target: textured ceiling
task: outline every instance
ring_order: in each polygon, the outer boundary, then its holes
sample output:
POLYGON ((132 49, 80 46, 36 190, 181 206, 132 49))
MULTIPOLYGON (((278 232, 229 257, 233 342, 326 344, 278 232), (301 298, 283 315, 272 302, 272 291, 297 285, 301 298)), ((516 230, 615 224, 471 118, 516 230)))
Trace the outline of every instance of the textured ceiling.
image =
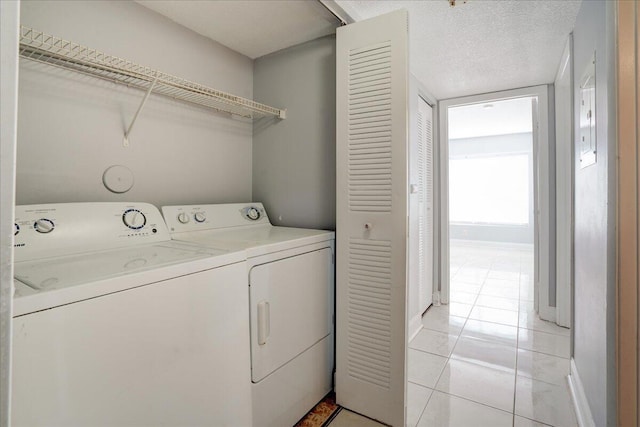
MULTIPOLYGON (((450 7, 448 0, 407 1, 403 0, 336 0, 337 4, 358 21, 401 8, 408 9, 410 18, 410 54, 411 70, 437 99, 444 99, 553 82, 568 33, 572 31, 581 0, 467 0, 457 0, 456 7, 450 7)), ((207 1, 135 0, 139 3, 195 31, 251 58, 256 58, 333 32, 339 22, 316 0, 229 0, 207 1)))
POLYGON ((335 32, 335 27, 339 25, 339 21, 318 2, 314 0, 253 0, 182 1, 170 0, 135 0, 140 4, 161 14, 182 25, 253 59, 279 50, 335 32))
POLYGON ((581 2, 577 0, 472 0, 457 0, 456 7, 450 7, 448 0, 399 1, 335 0, 339 5, 356 20, 366 19, 401 8, 408 9, 410 18, 410 56, 411 70, 437 99, 443 99, 536 85, 553 82, 567 37, 572 30, 581 2))

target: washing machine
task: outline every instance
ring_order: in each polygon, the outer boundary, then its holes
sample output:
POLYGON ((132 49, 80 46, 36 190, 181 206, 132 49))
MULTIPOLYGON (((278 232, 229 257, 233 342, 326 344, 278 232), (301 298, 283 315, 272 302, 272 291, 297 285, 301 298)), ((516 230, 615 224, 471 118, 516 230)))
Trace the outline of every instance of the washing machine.
POLYGON ((12 426, 175 426, 180 425, 243 426, 252 424, 251 412, 245 409, 251 405, 248 295, 245 288, 246 256, 242 251, 206 248, 172 240, 158 209, 149 203, 71 203, 16 206, 15 241, 15 279, 12 360, 12 426))
POLYGON ((174 240, 200 244, 208 248, 234 251, 244 250, 247 257, 245 280, 249 296, 252 405, 254 426, 292 426, 331 390, 334 364, 334 232, 274 226, 270 222, 262 203, 242 204, 231 204, 163 207, 162 212, 174 240))

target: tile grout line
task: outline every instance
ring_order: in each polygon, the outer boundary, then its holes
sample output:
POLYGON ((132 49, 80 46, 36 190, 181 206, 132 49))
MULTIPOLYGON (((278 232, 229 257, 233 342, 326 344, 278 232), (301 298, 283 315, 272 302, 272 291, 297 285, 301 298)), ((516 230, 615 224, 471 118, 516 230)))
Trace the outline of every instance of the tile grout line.
MULTIPOLYGON (((468 320, 477 320, 475 319, 470 319, 470 313, 466 316, 465 321, 461 329, 459 334, 457 334, 456 342, 452 350, 447 358, 447 361, 436 382, 436 387, 440 380, 445 369, 447 364, 449 364, 452 355, 455 351, 455 349, 461 337, 468 320)), ((434 386, 434 393, 437 391, 444 394, 451 396, 480 405, 507 413, 509 413, 503 409, 499 408, 480 402, 464 397, 438 390, 434 386)), ((477 300, 481 293, 484 286, 490 270, 490 267, 480 285, 480 289, 476 296, 473 304, 471 304, 472 308, 471 307, 471 311, 476 305, 477 300)), ((433 395, 433 392, 429 399, 430 400, 433 395)), ((516 348, 516 354, 517 352, 517 346, 516 348)), ((423 412, 424 415, 424 409, 423 412)))
MULTIPOLYGON (((435 393, 435 386, 434 389, 431 389, 431 392, 427 400, 427 401, 421 411, 419 416, 418 417, 415 425, 417 426, 422 418, 422 417, 424 414, 428 405, 432 398, 434 393, 435 393)), ((414 427, 416 426, 412 426, 410 427, 414 427)))
MULTIPOLYGON (((437 386, 441 378, 448 365, 450 364, 451 356, 455 350, 455 348, 469 319, 468 315, 467 315, 461 329, 457 335, 456 342, 454 346, 448 356, 444 366, 439 375, 434 385, 434 394, 437 390, 437 386)), ((452 396, 456 396, 449 393, 443 392, 442 393, 452 396)), ((423 410, 423 415, 426 408, 426 404, 423 410)), ((483 283, 480 287, 480 291, 482 289, 483 283)), ((429 399, 430 400, 433 395, 433 392, 429 399)), ((475 306, 475 300, 474 303, 475 306)), ((486 280, 486 275, 485 278, 486 280)), ((484 284, 484 279, 483 282, 484 284)), ((477 301, 477 296, 476 299, 477 301)), ((473 309, 473 304, 472 307, 473 309)), ((427 404, 428 406, 428 401, 427 404)), ((421 416, 422 418, 422 413, 421 416)))
POLYGON ((516 356, 515 365, 513 393, 512 426, 515 427, 516 408, 517 390, 518 364, 518 360, 520 344, 519 342, 520 310, 521 309, 520 304, 521 288, 522 268, 521 261, 520 263, 519 269, 518 290, 518 323, 517 321, 518 327, 516 338, 516 356))
POLYGON ((525 348, 520 348, 518 345, 517 349, 520 350, 527 351, 532 353, 541 354, 547 356, 555 357, 561 359, 566 360, 570 360, 570 358, 568 357, 559 356, 555 354, 546 353, 538 350, 533 350, 525 348))
MULTIPOLYGON (((453 352, 464 327, 468 319, 467 315, 460 331, 456 335, 456 342, 454 346, 449 354, 446 358, 447 359, 434 384, 432 391, 419 416, 416 425, 419 424, 420 421, 425 412, 427 407, 435 392, 438 391, 436 387, 446 367, 450 360, 451 353, 453 352)), ((423 326, 423 329, 429 329, 423 326)), ((449 332, 444 332, 449 335, 449 332)), ((450 278, 450 284, 452 279, 450 278)), ((449 318, 449 313, 447 313, 449 318)), ((439 330, 435 332, 440 332, 439 330)), ((427 352, 429 354, 433 354, 428 352, 427 352)), ((477 300, 477 295, 476 298, 477 300)), ((475 299, 474 302, 475 304, 475 299)))
MULTIPOLYGON (((512 427, 515 422, 515 382, 517 378, 517 366, 518 357, 517 334, 518 331, 516 330, 516 363, 514 373, 513 409, 511 413, 512 427)), ((475 300, 471 307, 471 312, 476 307, 483 307, 476 305, 477 301, 480 296, 491 271, 493 264, 492 262, 483 280, 475 300)), ((441 392, 467 401, 508 413, 508 412, 503 409, 470 399, 450 393, 441 392)), ((474 319, 470 319, 471 313, 470 312, 466 319, 462 329, 456 341, 456 344, 451 352, 447 361, 447 365, 451 359, 451 355, 455 352, 455 348, 458 344, 459 339, 462 337, 462 333, 469 320, 474 320, 484 322, 484 320, 474 319)), ((518 281, 518 321, 517 325, 521 324, 520 323, 520 274, 519 272, 518 281)), ((495 322, 486 322, 504 326, 508 326, 513 327, 513 325, 505 325, 495 322)), ((437 381, 440 381, 441 373, 437 381)), ((493 343, 495 341, 487 341, 493 343)), ((512 310, 504 310, 507 311, 514 311, 512 310)), ((518 329, 518 326, 515 327, 518 329)))
POLYGON ((436 391, 440 393, 473 403, 481 406, 503 412, 506 414, 511 414, 509 411, 504 409, 481 402, 471 399, 467 397, 461 396, 454 394, 445 392, 438 390, 434 390, 435 393, 436 391))
POLYGON ((567 338, 571 335, 569 334, 570 335, 565 335, 557 333, 545 331, 543 331, 539 329, 535 329, 527 327, 518 326, 519 329, 526 329, 531 331, 545 334, 567 338))
MULTIPOLYGON (((467 401, 508 413, 508 411, 460 396, 442 391, 436 389, 447 366, 453 360, 452 356, 460 342, 460 340, 469 320, 471 320, 509 327, 515 327, 516 331, 516 341, 515 345, 516 359, 516 364, 513 372, 514 376, 514 397, 512 409, 512 425, 515 421, 515 391, 517 378, 518 358, 518 352, 520 348, 519 335, 520 323, 520 314, 523 310, 521 297, 522 297, 521 287, 522 269, 522 259, 515 260, 518 264, 517 298, 508 298, 508 299, 517 301, 517 310, 512 310, 495 307, 486 307, 482 305, 478 305, 478 301, 483 294, 486 284, 487 279, 489 279, 494 266, 502 259, 498 256, 494 256, 491 260, 489 267, 483 275, 480 283, 468 283, 471 285, 479 285, 478 292, 466 292, 473 296, 471 303, 467 302, 449 301, 471 306, 471 311, 465 316, 460 329, 455 335, 455 342, 451 350, 446 357, 446 362, 444 368, 440 371, 433 390, 419 416, 418 420, 422 419, 428 405, 436 391, 451 396, 467 401), (517 321, 515 325, 511 324, 506 324, 471 318, 471 312, 477 307, 483 307, 491 309, 508 311, 517 313, 517 321)), ((469 268, 486 269, 483 267, 469 266, 470 262, 465 260, 456 270, 456 274, 465 268, 469 268)), ((431 330, 435 332, 445 333, 450 336, 454 335, 448 330, 445 332, 429 328, 422 325, 424 329, 431 330)), ((499 341, 489 340, 482 340, 490 343, 501 344, 507 347, 512 347, 499 341)), ((558 334, 532 329, 532 331, 541 332, 559 336, 563 336, 558 334)), ((422 352, 444 357, 440 354, 432 353, 419 349, 414 349, 422 352)), ((488 295, 489 297, 502 298, 506 298, 502 295, 488 295)), ((472 262, 479 264, 481 260, 472 259, 472 262)), ((448 311, 446 316, 450 317, 451 315, 448 311)), ((554 357, 561 357, 554 355, 548 355, 554 357)), ((526 350, 533 352, 533 350, 526 350)))

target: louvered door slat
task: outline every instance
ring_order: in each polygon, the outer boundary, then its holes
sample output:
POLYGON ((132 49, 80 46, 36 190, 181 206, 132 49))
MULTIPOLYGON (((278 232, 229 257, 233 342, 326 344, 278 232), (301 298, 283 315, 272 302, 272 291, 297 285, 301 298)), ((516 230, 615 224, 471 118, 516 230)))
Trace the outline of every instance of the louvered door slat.
POLYGON ((425 311, 432 302, 433 288, 433 135, 432 126, 433 114, 431 108, 423 99, 419 99, 418 118, 418 163, 419 185, 419 217, 418 222, 419 244, 418 253, 419 261, 418 265, 419 271, 419 292, 420 312, 425 311))
POLYGON ((373 153, 364 150, 360 154, 350 149, 364 141, 371 142, 371 138, 376 138, 377 148, 385 147, 390 150, 392 133, 391 126, 391 78, 386 77, 382 80, 375 80, 376 76, 390 76, 391 68, 391 44, 387 42, 369 48, 351 50, 347 61, 349 73, 348 78, 347 108, 350 113, 377 108, 384 108, 387 113, 366 119, 358 118, 356 123, 348 119, 348 163, 349 175, 348 190, 349 209, 365 212, 391 212, 391 186, 384 184, 372 184, 356 178, 360 175, 375 176, 391 176, 392 156, 380 157, 366 156, 373 153), (358 81, 365 75, 369 84, 352 84, 354 80, 358 81))
POLYGON ((336 395, 339 404, 390 425, 403 426, 405 404, 406 306, 407 142, 407 12, 399 12, 338 28, 337 39, 337 258, 336 395))

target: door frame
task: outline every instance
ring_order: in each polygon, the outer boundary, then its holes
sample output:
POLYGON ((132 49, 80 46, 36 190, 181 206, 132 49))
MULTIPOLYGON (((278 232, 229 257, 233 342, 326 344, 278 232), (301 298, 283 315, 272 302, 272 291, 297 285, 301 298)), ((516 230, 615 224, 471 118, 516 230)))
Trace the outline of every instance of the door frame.
POLYGON ((618 22, 616 38, 617 42, 617 124, 618 147, 617 166, 617 225, 616 332, 617 424, 627 426, 638 425, 640 418, 640 354, 638 350, 640 343, 640 250, 639 244, 640 238, 640 127, 637 120, 640 109, 640 83, 638 75, 638 59, 640 55, 640 44, 638 40, 638 27, 640 23, 640 8, 636 2, 621 1, 616 3, 618 22))
POLYGON ((537 199, 549 201, 533 208, 538 211, 534 228, 534 242, 538 243, 537 248, 534 247, 534 262, 539 272, 535 285, 535 304, 541 318, 555 322, 555 308, 549 304, 553 299, 551 293, 555 294, 555 247, 552 233, 555 229, 555 219, 553 215, 555 192, 552 186, 554 172, 551 168, 550 155, 553 151, 555 140, 550 123, 553 112, 553 86, 548 85, 535 86, 442 100, 438 103, 439 135, 439 191, 440 213, 439 230, 440 234, 439 265, 440 299, 443 303, 449 303, 450 285, 450 273, 449 268, 450 256, 449 233, 449 184, 448 109, 452 107, 525 97, 537 97, 538 111, 537 136, 533 142, 534 172, 534 181, 538 180, 534 193, 534 206, 537 199), (548 255, 542 257, 536 256, 537 252, 548 255))
MULTIPOLYGON (((440 136, 439 115, 439 110, 440 104, 436 99, 414 75, 410 75, 415 82, 418 97, 427 103, 432 109, 432 139, 433 143, 432 152, 432 166, 433 189, 432 199, 433 207, 433 235, 432 260, 433 264, 432 279, 432 305, 440 305, 439 281, 440 261, 439 241, 440 237, 440 213, 437 208, 440 197, 439 159, 440 145, 439 140, 440 136)), ((410 96, 414 95, 413 91, 410 96)), ((424 315, 424 312, 419 315, 424 315)))
MULTIPOLYGON (((410 73, 409 94, 409 165, 409 184, 415 184, 414 177, 416 165, 411 161, 417 159, 418 123, 417 125, 419 103, 421 99, 432 108, 432 157, 431 161, 433 184, 432 202, 433 206, 432 251, 432 272, 431 276, 432 286, 432 304, 437 303, 438 291, 437 271, 439 266, 438 259, 438 220, 439 212, 436 208, 438 199, 437 168, 438 145, 437 132, 437 101, 416 76, 410 73)), ((415 275, 414 269, 409 266, 409 299, 407 307, 409 342, 417 335, 422 327, 421 319, 426 310, 420 308, 420 284, 415 275)), ((418 244, 417 225, 409 219, 409 245, 413 247, 418 244)), ((417 202, 414 206, 413 195, 409 195, 409 217, 413 216, 417 208, 417 202)), ((415 264, 417 255, 417 251, 409 250, 409 264, 415 264)))
POLYGON ((573 80, 573 35, 570 34, 566 42, 562 58, 554 82, 555 107, 556 157, 555 161, 556 179, 556 286, 556 323, 560 326, 572 328, 573 319, 573 299, 572 295, 574 279, 573 263, 574 191, 575 158, 574 153, 574 112, 573 105, 574 101, 573 80), (565 135, 569 140, 564 140, 565 135))
POLYGON ((0 39, 2 43, 0 50, 2 68, 0 74, 0 84, 2 96, 0 102, 0 256, 0 333, 0 391, 0 426, 11 426, 11 373, 13 298, 13 251, 16 161, 17 127, 18 76, 19 70, 18 45, 20 5, 19 1, 0 1, 0 39))

